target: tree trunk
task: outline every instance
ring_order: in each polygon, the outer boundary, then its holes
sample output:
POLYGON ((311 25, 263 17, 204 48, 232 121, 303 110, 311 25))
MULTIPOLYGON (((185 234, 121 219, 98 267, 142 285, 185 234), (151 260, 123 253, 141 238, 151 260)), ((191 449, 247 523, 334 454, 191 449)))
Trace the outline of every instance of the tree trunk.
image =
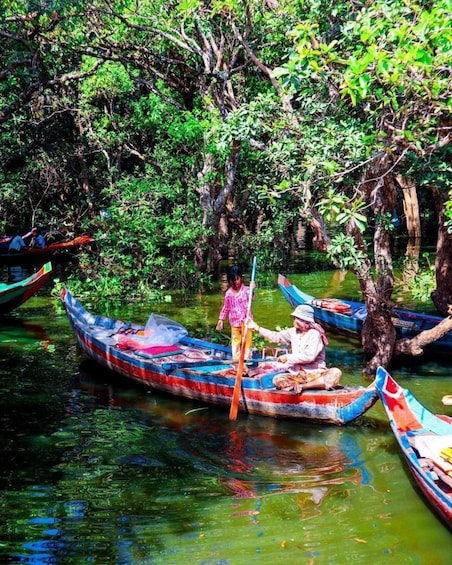
POLYGON ((403 205, 406 221, 407 231, 409 239, 419 239, 421 236, 421 227, 419 211, 419 205, 416 187, 413 181, 404 177, 400 174, 395 177, 402 190, 403 198, 403 205))
POLYGON ((445 203, 447 199, 447 194, 441 192, 438 187, 433 186, 431 189, 437 217, 438 227, 438 231, 435 262, 436 284, 436 288, 431 295, 432 300, 435 306, 442 316, 447 316, 449 305, 452 305, 452 233, 450 233, 445 225, 446 218, 445 213, 445 203))
MULTIPOLYGON (((358 279, 367 309, 367 316, 362 328, 361 339, 363 348, 369 359, 363 371, 366 374, 375 374, 378 365, 387 367, 392 359, 396 335, 391 316, 392 304, 390 300, 394 282, 392 262, 390 233, 385 218, 392 213, 395 206, 396 196, 395 188, 390 175, 391 162, 386 152, 376 157, 367 169, 359 186, 365 193, 375 219, 374 248, 374 267, 367 257, 366 241, 353 220, 347 225, 347 234, 353 237, 356 250, 362 252, 366 258, 351 268, 358 279), (375 270, 375 281, 372 275, 375 270)), ((314 206, 311 209, 310 224, 315 234, 314 245, 321 251, 326 252, 331 243, 323 221, 314 206)))
POLYGON ((391 316, 392 304, 381 296, 376 292, 373 280, 370 277, 359 281, 363 293, 367 310, 367 316, 363 324, 361 338, 364 351, 369 358, 363 371, 365 374, 374 375, 379 365, 387 367, 392 359, 396 337, 396 333, 391 316))
POLYGON ((224 166, 224 181, 220 189, 210 178, 215 168, 215 160, 212 154, 206 154, 203 170, 198 175, 200 182, 200 203, 203 215, 202 224, 205 232, 195 248, 195 265, 203 272, 209 271, 214 272, 222 257, 221 250, 221 242, 219 236, 219 226, 228 198, 233 190, 235 178, 241 150, 241 141, 232 141, 229 155, 224 166))
POLYGON ((426 346, 441 338, 450 331, 452 331, 452 315, 449 315, 435 327, 431 329, 423 331, 412 339, 402 339, 396 342, 394 353, 398 355, 404 354, 402 355, 418 356, 423 354, 426 346))
MULTIPOLYGON (((452 306, 448 309, 448 305, 452 304, 452 236, 445 227, 445 202, 448 197, 436 188, 432 190, 438 217, 439 230, 436 261, 437 289, 432 295, 436 305, 441 305, 445 320, 430 330, 424 331, 411 340, 405 339, 396 341, 396 332, 392 319, 393 304, 391 298, 394 282, 391 252, 390 232, 387 226, 387 221, 379 218, 387 218, 395 208, 396 192, 390 173, 391 164, 387 155, 383 154, 372 163, 365 173, 361 186, 365 191, 375 219, 374 248, 374 266, 367 258, 351 269, 358 279, 367 309, 367 315, 361 334, 361 341, 368 360, 363 372, 370 375, 374 375, 379 365, 387 368, 394 355, 403 354, 415 356, 423 353, 425 346, 435 341, 452 329, 452 306)), ((313 213, 310 222, 316 236, 314 240, 318 249, 326 251, 330 243, 323 221, 313 213)), ((405 196, 410 202, 412 233, 421 233, 417 229, 416 201, 414 186, 403 180, 406 185, 405 196)), ((351 221, 346 232, 354 238, 356 250, 367 251, 363 235, 351 221)), ((406 253, 415 260, 419 252, 417 245, 413 248, 409 246, 406 253)), ((416 237, 412 242, 420 240, 416 237)))
POLYGON ((405 261, 402 276, 403 283, 407 284, 412 281, 416 276, 419 270, 419 261, 421 245, 421 239, 417 238, 418 239, 408 239, 407 246, 405 254, 405 261))
MULTIPOLYGON (((369 269, 358 268, 355 272, 358 277, 368 312, 362 331, 362 342, 365 353, 371 356, 364 370, 365 374, 374 374, 379 365, 387 367, 393 355, 396 334, 391 315, 392 307, 391 299, 394 283, 394 277, 392 264, 390 232, 384 220, 377 220, 391 214, 394 209, 396 200, 396 193, 394 184, 389 172, 391 164, 388 155, 384 153, 373 161, 366 171, 362 184, 372 209, 375 220, 374 247, 374 258, 375 282, 369 269)), ((361 235, 359 245, 363 245, 361 235)))

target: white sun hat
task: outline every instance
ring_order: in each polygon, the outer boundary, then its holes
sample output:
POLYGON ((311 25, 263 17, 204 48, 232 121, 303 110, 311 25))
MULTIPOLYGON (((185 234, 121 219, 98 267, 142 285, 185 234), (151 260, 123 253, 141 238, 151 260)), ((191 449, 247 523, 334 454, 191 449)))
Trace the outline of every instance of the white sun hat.
POLYGON ((314 322, 314 311, 312 307, 307 304, 303 304, 296 307, 296 309, 290 314, 294 317, 308 322, 314 322))

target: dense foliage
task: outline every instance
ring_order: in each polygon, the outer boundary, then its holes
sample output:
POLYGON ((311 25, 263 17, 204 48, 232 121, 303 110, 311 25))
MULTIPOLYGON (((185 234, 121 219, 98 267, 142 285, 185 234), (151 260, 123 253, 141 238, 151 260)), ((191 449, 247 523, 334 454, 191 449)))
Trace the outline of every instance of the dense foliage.
MULTIPOLYGON (((355 271, 370 311, 367 350, 374 354, 380 342, 390 323, 389 310, 382 314, 382 304, 388 304, 395 283, 391 252, 394 213, 402 220, 401 232, 427 220, 438 228, 435 305, 445 313, 452 298, 451 281, 451 176, 451 57, 450 0, 426 1, 327 2, 323 0, 232 0, 167 2, 143 0, 91 0, 34 2, 6 0, 0 9, 0 115, 2 152, 0 156, 0 232, 26 229, 32 224, 53 228, 64 225, 96 235, 98 250, 83 263, 80 278, 93 289, 108 295, 155 293, 162 287, 192 286, 216 269, 221 258, 238 257, 244 262, 257 253, 262 269, 280 269, 301 244, 313 242, 334 265, 355 271), (308 228, 308 238, 299 238, 300 230, 308 228), (409 218, 409 205, 419 211, 409 218)), ((394 347, 389 343, 380 362, 385 364, 394 347)))

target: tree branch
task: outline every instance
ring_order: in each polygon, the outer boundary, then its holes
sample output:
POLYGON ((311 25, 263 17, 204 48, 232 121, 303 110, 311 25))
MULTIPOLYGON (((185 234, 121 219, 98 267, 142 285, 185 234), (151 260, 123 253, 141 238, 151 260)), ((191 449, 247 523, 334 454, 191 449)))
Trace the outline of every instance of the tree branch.
POLYGON ((452 315, 449 315, 433 328, 423 331, 411 339, 403 339, 396 341, 394 351, 395 355, 407 355, 418 356, 423 354, 426 346, 438 340, 452 330, 452 315))

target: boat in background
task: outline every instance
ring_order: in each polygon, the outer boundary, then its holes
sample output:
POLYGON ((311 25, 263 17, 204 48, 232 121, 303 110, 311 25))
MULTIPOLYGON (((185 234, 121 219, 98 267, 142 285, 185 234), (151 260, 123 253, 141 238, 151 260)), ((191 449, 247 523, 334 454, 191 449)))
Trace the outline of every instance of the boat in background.
POLYGON ((52 270, 52 266, 50 262, 46 262, 37 272, 22 280, 10 284, 4 283, 0 283, 0 314, 6 314, 24 303, 35 294, 42 287, 49 277, 52 270))
POLYGON ((54 243, 50 243, 43 248, 38 248, 28 247, 19 252, 8 252, 9 238, 3 238, 3 243, 0 244, 0 264, 5 265, 10 265, 35 264, 50 259, 54 261, 63 261, 72 257, 81 247, 86 246, 94 242, 94 238, 87 235, 82 235, 70 239, 59 241, 54 243))
MULTIPOLYGON (((360 338, 361 333, 366 314, 366 308, 364 303, 340 299, 334 299, 330 298, 322 299, 317 298, 302 291, 294 285, 283 275, 279 274, 278 279, 278 286, 284 297, 294 309, 301 304, 308 304, 314 309, 314 319, 331 332, 350 337, 360 338)), ((442 317, 395 308, 392 312, 392 320, 396 331, 397 339, 405 338, 411 339, 423 331, 433 328, 443 320, 442 317)), ((452 332, 448 332, 441 338, 425 347, 425 352, 452 355, 452 332)))
POLYGON ((406 389, 401 387, 389 374, 386 370, 381 367, 377 369, 376 382, 377 390, 386 412, 392 429, 413 476, 431 506, 448 527, 452 529, 452 418, 445 416, 436 416, 429 411, 406 389))
MULTIPOLYGON (((232 361, 230 347, 189 337, 185 329, 176 322, 159 316, 167 327, 178 326, 183 329, 178 340, 150 346, 140 341, 145 334, 145 327, 135 324, 91 314, 64 288, 61 293, 61 299, 78 343, 88 356, 99 364, 124 377, 165 393, 230 409, 237 373, 237 364, 232 361)), ((244 375, 241 380, 239 411, 247 413, 278 418, 288 418, 339 425, 354 421, 372 407, 379 398, 373 383, 368 386, 338 386, 329 390, 307 389, 300 392, 277 389, 273 380, 275 376, 285 374, 272 359, 261 358, 247 361, 244 375)), ((157 329, 155 333, 164 333, 157 329)))

